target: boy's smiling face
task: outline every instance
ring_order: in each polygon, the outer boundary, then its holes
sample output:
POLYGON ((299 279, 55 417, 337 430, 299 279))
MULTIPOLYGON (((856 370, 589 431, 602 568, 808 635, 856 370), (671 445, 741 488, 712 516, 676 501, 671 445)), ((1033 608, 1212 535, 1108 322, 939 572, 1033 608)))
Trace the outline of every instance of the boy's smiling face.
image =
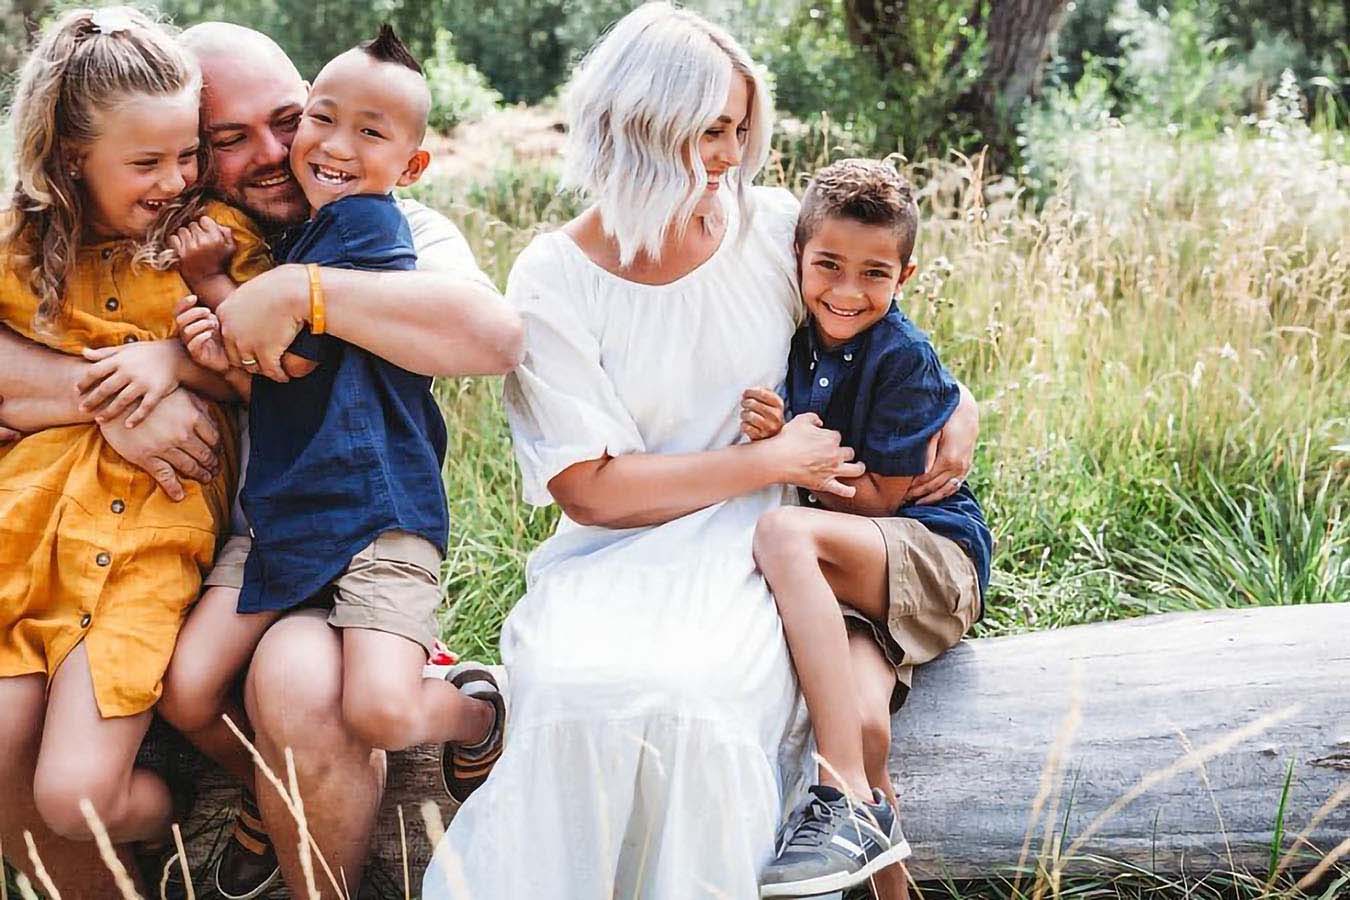
POLYGON ((374 59, 359 49, 338 56, 323 69, 313 86, 291 149, 291 167, 301 188, 314 210, 346 195, 365 193, 382 194, 417 181, 430 158, 419 146, 424 134, 430 98, 423 78, 415 72, 397 64, 374 59))
POLYGON ((895 292, 913 273, 915 265, 901 259, 900 239, 892 228, 884 225, 869 225, 846 217, 829 217, 823 220, 804 245, 798 248, 801 289, 805 304, 813 320, 817 336, 826 347, 833 348, 842 345, 878 322, 888 313, 895 292))

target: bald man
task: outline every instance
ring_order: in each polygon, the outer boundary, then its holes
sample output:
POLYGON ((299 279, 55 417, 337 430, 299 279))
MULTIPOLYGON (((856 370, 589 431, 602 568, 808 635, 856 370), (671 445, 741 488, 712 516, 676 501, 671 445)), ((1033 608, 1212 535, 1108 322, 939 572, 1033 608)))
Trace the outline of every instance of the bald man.
MULTIPOLYGON (((292 747, 309 830, 334 872, 341 871, 352 896, 356 895, 383 786, 386 759, 345 727, 341 709, 342 647, 324 612, 300 611, 284 616, 261 638, 246 680, 244 698, 260 751, 274 771, 285 772, 284 748, 292 747)), ((522 349, 522 323, 476 264, 464 238, 447 219, 413 201, 398 201, 412 231, 419 269, 407 273, 321 269, 328 333, 415 373, 438 376, 505 373, 518 362, 522 349)), ((288 157, 308 88, 293 64, 271 38, 240 26, 207 22, 181 35, 203 68, 202 127, 212 160, 210 188, 273 234, 308 217, 308 205, 289 169, 288 157)), ((0 326, 0 439, 93 418, 77 409, 75 386, 89 363, 33 345, 0 326)), ((207 481, 218 464, 210 421, 188 392, 180 389, 133 430, 113 421, 102 427, 117 452, 152 474, 170 496, 182 498, 181 478, 207 481)), ((309 316, 309 284, 303 267, 283 265, 239 287, 219 316, 232 355, 258 361, 257 371, 282 382, 280 359, 309 316)), ((26 868, 21 833, 30 830, 61 893, 67 897, 104 897, 113 892, 110 877, 92 845, 60 840, 29 807, 9 803, 0 822, 7 859, 26 868)), ((7 705, 0 699, 0 789, 11 797, 29 794, 41 723, 7 721, 7 705)), ((294 821, 275 792, 262 791, 259 797, 263 822, 278 844, 281 874, 295 896, 305 893, 294 821)), ((218 572, 208 579, 216 588, 238 591, 232 574, 218 572)))

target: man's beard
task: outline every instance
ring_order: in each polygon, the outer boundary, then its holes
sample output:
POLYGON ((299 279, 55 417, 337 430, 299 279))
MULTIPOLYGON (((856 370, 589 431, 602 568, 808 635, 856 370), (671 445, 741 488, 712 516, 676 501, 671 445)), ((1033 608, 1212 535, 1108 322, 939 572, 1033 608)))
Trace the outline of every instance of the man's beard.
POLYGON ((252 172, 236 184, 232 190, 216 190, 226 202, 243 210, 267 233, 275 234, 306 219, 309 213, 309 206, 297 182, 287 169, 275 169, 268 171, 252 172), (289 180, 283 184, 289 189, 283 193, 278 187, 268 188, 254 187, 257 183, 282 174, 288 175, 289 180), (266 193, 265 197, 258 197, 257 193, 266 193))

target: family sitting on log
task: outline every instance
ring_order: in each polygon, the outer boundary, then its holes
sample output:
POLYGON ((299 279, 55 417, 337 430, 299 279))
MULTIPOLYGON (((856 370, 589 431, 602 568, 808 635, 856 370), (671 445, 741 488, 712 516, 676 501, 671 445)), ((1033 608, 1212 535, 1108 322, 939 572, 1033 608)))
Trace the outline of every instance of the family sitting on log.
POLYGON ((754 184, 768 159, 774 108, 761 73, 735 39, 697 14, 657 2, 628 13, 587 54, 570 81, 563 181, 591 205, 520 253, 501 296, 448 219, 392 192, 422 177, 430 93, 419 64, 390 28, 331 60, 309 86, 271 38, 238 26, 208 22, 176 35, 133 8, 72 9, 48 26, 22 69, 13 108, 16 183, 0 244, 0 776, 0 849, 24 877, 66 897, 106 897, 123 865, 144 894, 186 892, 188 877, 231 899, 260 896, 281 879, 294 892, 358 895, 385 785, 389 751, 436 744, 439 779, 456 812, 421 879, 425 898, 808 896, 865 884, 882 900, 907 896, 907 856, 891 768, 891 722, 909 697, 914 669, 954 647, 983 614, 994 541, 967 478, 978 432, 978 407, 901 307, 920 227, 913 188, 888 161, 846 159, 817 171, 802 197, 754 184), (505 673, 470 661, 431 670, 450 522, 442 479, 448 439, 432 378, 505 373, 504 400, 526 502, 562 508, 558 530, 529 557, 526 589, 500 634, 505 673), (156 712, 236 779, 242 794, 231 833, 202 873, 189 865, 170 825, 185 820, 191 787, 138 765, 137 755, 156 712))

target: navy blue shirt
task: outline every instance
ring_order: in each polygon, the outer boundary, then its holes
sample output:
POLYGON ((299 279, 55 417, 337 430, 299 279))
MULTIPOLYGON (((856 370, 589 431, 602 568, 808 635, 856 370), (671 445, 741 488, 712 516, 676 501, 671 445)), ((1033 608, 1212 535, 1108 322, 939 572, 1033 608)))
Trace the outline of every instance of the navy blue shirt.
MULTIPOLYGON (((417 534, 443 549, 448 539, 448 513, 441 475, 447 440, 443 417, 430 391, 432 378, 412 373, 328 334, 314 335, 305 329, 289 349, 319 364, 311 374, 282 384, 256 375, 249 407, 251 450, 241 501, 254 535, 238 607, 240 612, 287 609, 305 602, 346 569, 352 557, 384 531, 401 530, 417 534)), ((286 263, 315 263, 327 267, 370 270, 411 270, 417 263, 410 229, 392 197, 385 195, 352 195, 323 206, 311 221, 286 234, 273 249, 286 263)))
MULTIPOLYGON (((870 473, 885 476, 916 476, 925 473, 928 441, 944 427, 959 403, 959 387, 941 363, 927 336, 893 304, 886 316, 842 346, 829 350, 820 342, 810 321, 793 336, 788 366, 787 405, 790 414, 816 413, 827 428, 837 431, 870 473)), ((959 544, 975 564, 982 598, 988 587, 993 542, 980 505, 964 483, 953 496, 932 505, 904 504, 893 514, 918 520, 934 532, 959 544)))

